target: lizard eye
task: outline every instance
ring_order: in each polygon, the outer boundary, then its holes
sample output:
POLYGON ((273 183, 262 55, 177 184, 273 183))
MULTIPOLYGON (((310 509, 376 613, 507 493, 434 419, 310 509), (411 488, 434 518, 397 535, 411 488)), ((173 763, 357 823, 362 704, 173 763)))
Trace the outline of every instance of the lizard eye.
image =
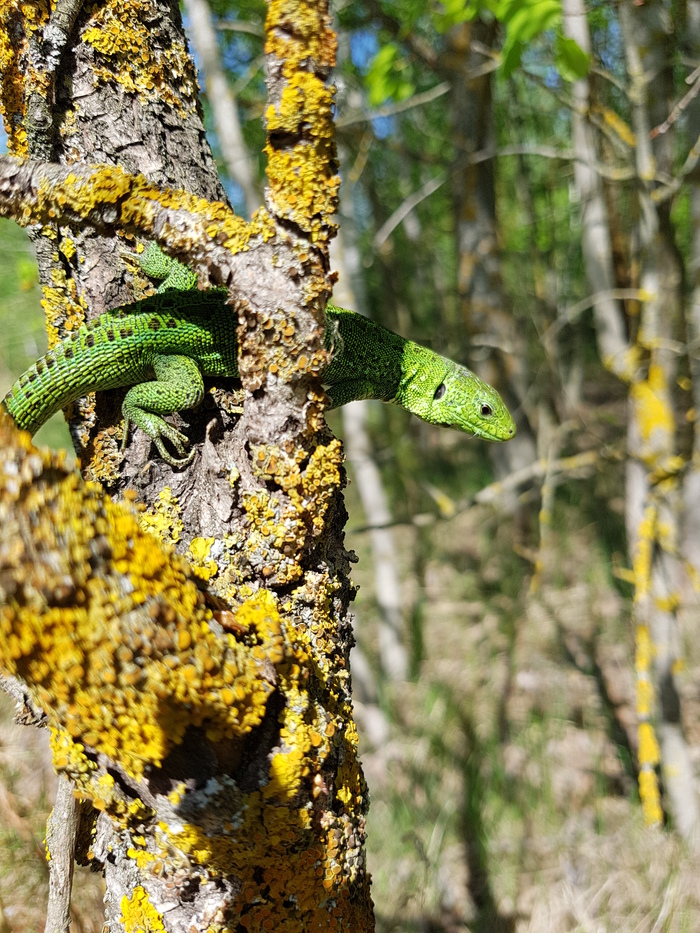
POLYGON ((485 417, 491 416, 493 413, 491 406, 487 404, 483 404, 480 409, 481 415, 485 417))
POLYGON ((443 381, 436 389, 434 395, 434 400, 439 400, 445 395, 446 391, 446 386, 443 381))

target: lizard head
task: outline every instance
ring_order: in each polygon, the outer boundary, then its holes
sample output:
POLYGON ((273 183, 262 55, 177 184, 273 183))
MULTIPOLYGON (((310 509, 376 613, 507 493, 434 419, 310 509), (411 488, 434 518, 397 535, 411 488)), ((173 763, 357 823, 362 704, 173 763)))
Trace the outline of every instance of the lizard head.
POLYGON ((412 376, 402 387, 404 397, 402 404, 427 422, 450 427, 485 439, 501 441, 510 439, 515 436, 516 428, 514 421, 498 392, 468 369, 450 360, 431 353, 429 360, 425 359, 420 367, 413 371, 412 376))

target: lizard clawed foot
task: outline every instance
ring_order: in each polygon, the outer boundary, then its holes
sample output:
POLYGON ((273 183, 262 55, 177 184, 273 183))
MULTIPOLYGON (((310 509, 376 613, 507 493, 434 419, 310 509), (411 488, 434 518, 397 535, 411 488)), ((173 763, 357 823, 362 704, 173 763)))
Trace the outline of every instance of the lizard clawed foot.
POLYGON ((138 418, 125 418, 123 432, 123 436, 121 448, 123 453, 126 446, 128 435, 129 420, 133 420, 151 439, 156 446, 162 459, 170 465, 176 468, 182 468, 191 463, 195 455, 195 450, 191 449, 188 454, 186 449, 189 444, 189 438, 170 425, 159 416, 148 412, 141 412, 138 418), (163 438, 167 439, 180 455, 180 459, 173 457, 164 445, 163 438))
POLYGON ((195 450, 191 449, 188 454, 185 449, 189 444, 189 438, 165 422, 163 422, 164 428, 159 435, 151 436, 160 454, 162 459, 174 467, 184 467, 191 463, 195 455, 195 450), (167 450, 163 442, 163 437, 166 437, 172 444, 181 456, 181 459, 174 458, 167 450))

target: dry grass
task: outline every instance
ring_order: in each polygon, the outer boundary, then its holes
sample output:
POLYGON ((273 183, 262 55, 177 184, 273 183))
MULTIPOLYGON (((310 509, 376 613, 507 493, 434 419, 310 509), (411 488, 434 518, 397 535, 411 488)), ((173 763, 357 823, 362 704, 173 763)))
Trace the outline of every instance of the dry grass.
MULTIPOLYGON (((566 530, 557 536, 557 576, 532 597, 528 590, 530 567, 514 565, 512 530, 505 521, 490 541, 488 513, 476 509, 432 530, 418 592, 422 600, 424 654, 416 682, 385 688, 385 710, 393 720, 388 741, 378 748, 366 748, 363 758, 372 793, 368 832, 379 931, 515 933, 678 933, 700 929, 700 863, 670 829, 652 830, 643 827, 634 771, 634 706, 633 649, 628 600, 615 586, 592 526, 578 527, 575 513, 566 513, 566 530)), ((361 585, 359 641, 371 658, 376 637, 371 596, 371 560, 360 538, 349 542, 361 555, 355 575, 361 585)), ((691 712, 697 702, 700 649, 688 640, 689 656, 683 687, 691 712)), ((410 561, 417 543, 413 532, 398 535, 404 564, 410 561)), ((697 722, 688 735, 698 740, 697 722)))
MULTIPOLYGON (((44 848, 45 827, 55 791, 55 779, 51 765, 47 734, 43 731, 18 726, 12 721, 13 705, 4 695, 0 695, 0 933, 34 933, 43 929, 48 888, 48 873, 44 848)), ((101 933, 103 920, 102 894, 103 888, 101 877, 76 866, 73 907, 73 933, 101 933)))

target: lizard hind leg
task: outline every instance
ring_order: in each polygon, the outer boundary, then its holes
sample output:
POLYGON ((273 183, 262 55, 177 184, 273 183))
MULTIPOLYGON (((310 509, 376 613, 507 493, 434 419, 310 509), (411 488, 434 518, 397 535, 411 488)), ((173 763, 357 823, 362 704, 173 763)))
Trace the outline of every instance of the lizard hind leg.
POLYGON ((184 355, 157 355, 153 362, 156 380, 139 384, 131 388, 124 398, 122 410, 125 419, 123 447, 128 435, 128 427, 131 422, 151 437, 163 459, 172 466, 181 467, 190 463, 194 455, 194 449, 187 453, 188 438, 165 421, 162 416, 193 407, 200 403, 204 395, 204 388, 201 373, 195 361, 184 355), (180 455, 180 459, 175 458, 165 449, 164 438, 169 441, 180 455))

